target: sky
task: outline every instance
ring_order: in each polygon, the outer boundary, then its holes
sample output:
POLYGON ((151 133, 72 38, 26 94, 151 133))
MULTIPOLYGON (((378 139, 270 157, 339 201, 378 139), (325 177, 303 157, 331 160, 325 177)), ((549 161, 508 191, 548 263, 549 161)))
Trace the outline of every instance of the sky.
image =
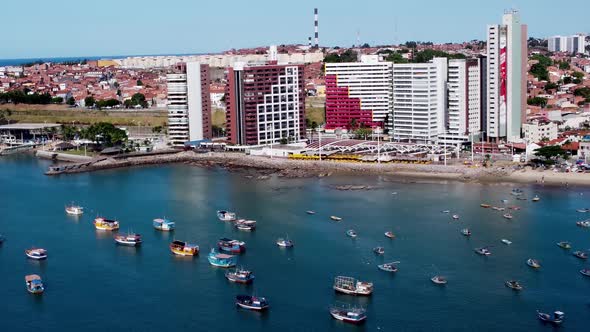
POLYGON ((523 23, 529 24, 529 36, 542 37, 590 32, 587 15, 590 10, 590 0, 568 0, 565 9, 557 3, 546 0, 422 0, 418 1, 372 0, 227 0, 223 1, 191 0, 40 0, 18 1, 6 0, 0 7, 0 59, 52 57, 66 57, 202 53, 219 52, 227 49, 296 43, 306 44, 308 36, 313 36, 313 7, 319 7, 320 45, 325 46, 350 46, 357 43, 357 35, 361 42, 369 45, 400 43, 410 40, 441 42, 452 42, 485 39, 486 24, 500 23, 504 10, 514 8, 520 11, 523 23))

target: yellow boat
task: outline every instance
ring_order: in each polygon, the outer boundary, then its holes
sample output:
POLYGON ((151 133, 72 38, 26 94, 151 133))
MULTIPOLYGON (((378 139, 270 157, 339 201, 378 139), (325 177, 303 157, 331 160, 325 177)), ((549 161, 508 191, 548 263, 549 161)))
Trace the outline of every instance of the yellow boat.
POLYGON ((194 256, 198 254, 199 252, 199 246, 197 245, 189 244, 185 242, 176 240, 171 243, 169 247, 172 252, 176 255, 183 256, 194 256))
POLYGON ((98 230, 114 231, 119 229, 119 222, 115 220, 111 220, 100 217, 97 217, 94 221, 95 228, 98 230))

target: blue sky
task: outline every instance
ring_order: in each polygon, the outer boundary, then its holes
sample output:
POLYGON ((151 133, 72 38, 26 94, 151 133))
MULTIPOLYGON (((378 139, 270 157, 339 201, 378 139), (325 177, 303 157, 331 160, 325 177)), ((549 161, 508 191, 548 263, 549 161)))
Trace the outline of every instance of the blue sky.
POLYGON ((74 0, 30 0, 26 2, 7 0, 1 5, 0 59, 17 58, 110 55, 192 53, 218 52, 226 49, 288 43, 307 43, 307 37, 313 35, 313 8, 317 6, 320 12, 320 44, 328 46, 350 46, 356 42, 358 30, 362 43, 382 44, 412 40, 443 42, 484 39, 486 24, 500 22, 504 9, 513 8, 520 10, 523 22, 529 24, 529 36, 542 37, 557 34, 571 34, 590 29, 586 15, 590 10, 589 0, 571 0, 566 2, 566 10, 556 2, 549 4, 547 0, 496 0, 492 1, 470 0, 427 0, 415 1, 373 0, 305 0, 293 1, 271 0, 228 0, 224 1, 190 0, 104 0, 96 1, 74 0))

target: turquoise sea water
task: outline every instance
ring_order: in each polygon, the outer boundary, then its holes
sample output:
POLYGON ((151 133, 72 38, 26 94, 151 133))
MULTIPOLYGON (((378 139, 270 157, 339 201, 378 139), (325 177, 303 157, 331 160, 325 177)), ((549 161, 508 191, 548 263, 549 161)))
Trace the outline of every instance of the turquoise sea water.
POLYGON ((57 177, 42 175, 49 163, 25 156, 0 158, 0 231, 7 239, 0 250, 1 331, 215 331, 239 329, 245 331, 541 331, 554 329, 537 321, 535 310, 563 310, 567 316, 562 330, 587 331, 590 320, 590 280, 577 271, 589 265, 556 246, 556 241, 571 240, 574 250, 590 250, 590 230, 578 228, 574 222, 589 217, 574 210, 590 206, 590 190, 582 188, 522 187, 529 198, 538 193, 541 202, 515 201, 509 186, 454 183, 400 183, 384 177, 333 177, 318 179, 272 179, 261 181, 244 178, 244 174, 179 165, 126 169, 57 177), (225 270, 210 266, 205 256, 221 237, 236 238, 247 242, 247 252, 239 257, 239 265, 254 271, 256 279, 251 287, 229 283, 223 276, 225 270), (120 220, 122 232, 131 231, 143 234, 144 242, 140 249, 116 246, 111 234, 96 232, 91 222, 97 214, 120 220), (374 296, 363 298, 335 294, 331 287, 336 275, 352 276, 375 283, 374 296), (369 311, 366 325, 356 327, 332 320, 327 307, 336 302, 362 305, 369 311), (215 211, 227 208, 258 222, 258 229, 251 233, 240 232, 216 219, 215 211), (267 297, 272 308, 264 314, 236 309, 233 301, 236 294, 254 294, 267 297), (193 258, 173 257, 166 246, 174 239, 195 242, 201 246, 201 256, 193 258), (510 199, 509 205, 522 205, 512 221, 506 221, 499 212, 478 207, 481 202, 502 206, 501 199, 510 199), (32 296, 25 291, 24 274, 39 273, 47 285, 43 296, 32 296), (163 215, 177 221, 177 230, 170 234, 154 231, 150 220, 163 215), (32 246, 45 247, 50 255, 46 262, 26 260, 23 250, 32 246), (73 200, 87 208, 81 218, 66 217, 63 206, 73 200), (345 184, 368 184, 376 187, 369 191, 337 191, 332 186, 345 184), (393 275, 377 270, 377 263, 400 260, 399 271, 393 275), (276 247, 275 240, 286 235, 296 243, 290 251, 276 247), (517 294, 503 285, 507 279, 518 279, 525 289, 517 294), (447 276, 449 283, 443 288, 429 281, 435 273, 447 276), (524 263, 530 257, 539 259, 543 267, 535 272, 524 263), (490 245, 491 257, 477 256, 472 248, 490 245), (377 258, 371 251, 374 246, 385 246, 385 255, 377 258), (344 234, 348 228, 357 230, 358 238, 352 239, 344 234), (392 229, 398 237, 390 241, 382 233, 392 229), (474 233, 469 239, 459 233, 466 226, 474 233), (452 221, 447 209, 462 216, 459 221, 452 221), (340 224, 329 220, 331 214, 344 219, 340 224), (499 242, 504 237, 514 242, 509 246, 499 242), (316 210, 317 215, 306 215, 305 210, 316 210))

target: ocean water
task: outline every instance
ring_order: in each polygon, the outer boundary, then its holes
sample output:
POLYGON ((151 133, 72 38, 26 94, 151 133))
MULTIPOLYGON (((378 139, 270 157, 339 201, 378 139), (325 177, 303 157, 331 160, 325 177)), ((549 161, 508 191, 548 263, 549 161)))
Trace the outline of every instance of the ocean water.
POLYGON ((42 175, 49 163, 26 156, 0 157, 0 232, 7 238, 0 250, 0 293, 3 305, 0 311, 2 331, 218 331, 225 330, 262 331, 546 331, 554 329, 536 320, 536 308, 548 312, 560 309, 567 314, 562 330, 587 331, 590 320, 590 279, 577 272, 589 265, 556 246, 556 241, 571 240, 575 251, 590 249, 590 230, 578 228, 574 222, 590 217, 574 210, 590 206, 590 191, 585 188, 522 187, 528 197, 539 194, 541 202, 515 201, 510 186, 455 183, 396 182, 393 178, 372 176, 311 179, 246 179, 243 173, 178 165, 125 169, 56 177, 42 175), (239 257, 239 265, 252 270, 257 277, 251 287, 229 283, 223 275, 226 270, 210 266, 205 256, 218 239, 225 236, 247 241, 247 252, 239 257), (120 220, 122 232, 131 231, 143 234, 144 243, 140 248, 117 247, 109 233, 95 231, 91 221, 99 214, 120 220), (342 274, 375 283, 375 291, 372 297, 337 296, 332 289, 333 278, 342 274), (327 310, 334 302, 360 305, 369 310, 367 324, 357 327, 333 320, 327 310), (229 209, 258 222, 258 229, 251 233, 236 231, 230 224, 218 221, 215 214, 218 209, 229 209), (268 297, 271 309, 264 314, 236 309, 233 298, 241 293, 268 297), (167 246, 174 239, 196 242, 201 248, 201 255, 194 258, 174 258, 167 246), (26 293, 24 274, 39 273, 46 283, 46 292, 39 297, 26 293), (481 202, 502 206, 501 199, 510 199, 509 205, 520 205, 511 222, 503 219, 500 212, 478 207, 481 202), (169 234, 153 230, 151 220, 162 215, 177 221, 177 230, 169 234), (27 260, 22 250, 36 245, 48 249, 49 258, 42 262, 27 260), (74 200, 87 208, 82 218, 65 216, 64 205, 74 200), (332 187, 345 184, 367 184, 375 187, 368 191, 338 191, 332 187), (396 275, 379 271, 375 265, 389 261, 400 261, 396 275), (295 247, 287 250, 276 247, 276 238, 286 236, 295 242, 295 247), (525 289, 518 294, 503 285, 508 279, 519 279, 525 289), (449 283, 442 288, 429 281, 435 273, 447 276, 449 283), (476 255, 472 248, 488 245, 493 254, 487 258, 476 255), (524 263, 529 257, 540 259, 543 268, 534 271, 524 263), (385 246, 384 257, 377 257, 371 252, 374 246, 385 246), (344 233, 351 228, 356 230, 359 238, 349 239, 344 233), (468 239, 458 231, 468 226, 474 234, 468 239), (398 237, 390 241, 382 233, 392 229, 398 237), (459 221, 452 221, 447 209, 462 216, 459 221), (329 220, 330 214, 344 218, 340 224, 329 220), (504 237, 514 242, 508 246, 499 241, 504 237), (318 213, 312 217, 304 212, 311 209, 318 213))

